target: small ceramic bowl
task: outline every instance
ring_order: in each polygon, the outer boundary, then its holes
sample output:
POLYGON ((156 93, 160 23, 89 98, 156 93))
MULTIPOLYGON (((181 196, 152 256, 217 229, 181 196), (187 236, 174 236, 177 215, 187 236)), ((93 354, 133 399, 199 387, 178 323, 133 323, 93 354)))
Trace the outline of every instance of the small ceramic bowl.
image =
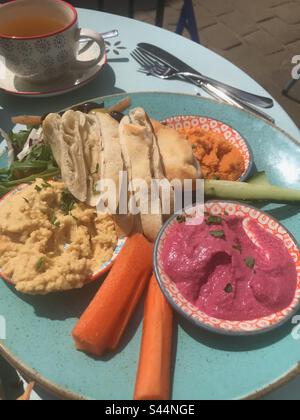
POLYGON ((235 215, 241 217, 247 221, 251 219, 257 222, 264 230, 281 239, 295 263, 297 271, 297 286, 294 299, 289 307, 283 310, 263 318, 246 321, 230 321, 214 318, 201 311, 185 298, 179 291, 176 285, 166 273, 163 266, 161 255, 165 240, 171 228, 177 221, 178 214, 172 217, 163 227, 157 239, 154 250, 154 267, 156 276, 162 291, 169 302, 175 310, 197 326, 208 330, 214 332, 227 335, 251 335, 266 332, 276 328, 284 323, 292 317, 298 310, 300 306, 300 253, 298 245, 292 235, 276 220, 267 214, 253 207, 236 202, 222 201, 208 201, 205 205, 205 211, 213 215, 235 215))
MULTIPOLYGON (((92 274, 90 278, 87 279, 87 284, 97 280, 107 272, 111 269, 112 265, 122 249, 127 239, 128 238, 119 239, 116 247, 113 254, 112 258, 108 261, 99 265, 99 268, 92 274)), ((1 211, 1 205, 8 200, 10 200, 14 195, 28 187, 28 184, 21 184, 16 188, 6 195, 0 199, 0 213, 1 211)), ((2 271, 0 266, 0 278, 1 278, 11 284, 13 284, 10 278, 7 277, 2 271)))
POLYGON ((176 117, 171 117, 163 121, 167 125, 175 129, 192 128, 200 128, 208 132, 209 131, 220 134, 223 138, 238 149, 243 157, 245 164, 245 168, 244 172, 238 181, 242 182, 247 180, 252 174, 254 166, 254 160, 252 151, 250 146, 246 140, 233 128, 224 123, 224 122, 213 119, 207 117, 197 116, 174 116, 176 117))

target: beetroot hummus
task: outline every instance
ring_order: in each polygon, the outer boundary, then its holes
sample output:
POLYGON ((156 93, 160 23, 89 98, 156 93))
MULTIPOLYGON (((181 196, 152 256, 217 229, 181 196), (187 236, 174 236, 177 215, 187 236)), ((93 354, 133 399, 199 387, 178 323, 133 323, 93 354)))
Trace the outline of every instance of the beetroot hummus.
POLYGON ((193 226, 183 222, 181 218, 170 229, 163 245, 162 254, 162 262, 167 275, 173 280, 184 297, 202 311, 215 318, 233 321, 242 321, 251 320, 267 316, 286 308, 291 304, 295 294, 297 282, 296 266, 282 241, 264 230, 253 220, 248 221, 246 230, 252 234, 247 234, 243 224, 243 219, 233 216, 206 216, 204 224, 193 226))

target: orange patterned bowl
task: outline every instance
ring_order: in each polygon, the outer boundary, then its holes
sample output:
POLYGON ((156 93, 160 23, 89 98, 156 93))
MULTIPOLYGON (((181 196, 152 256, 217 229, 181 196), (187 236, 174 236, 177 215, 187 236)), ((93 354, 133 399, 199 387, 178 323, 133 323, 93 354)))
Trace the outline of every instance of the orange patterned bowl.
POLYGON ((202 116, 188 116, 180 116, 170 117, 162 122, 170 127, 176 129, 200 128, 208 132, 210 131, 218 134, 221 136, 233 146, 237 148, 243 157, 245 164, 245 169, 239 180, 241 182, 246 181, 252 174, 254 166, 254 160, 252 151, 247 141, 233 128, 221 121, 202 116))
POLYGON ((276 220, 269 215, 249 205, 228 201, 208 201, 205 205, 204 211, 214 216, 221 215, 237 216, 243 218, 245 222, 253 220, 263 229, 281 240, 295 263, 297 275, 297 285, 294 298, 290 306, 278 312, 265 317, 248 321, 230 321, 214 318, 206 314, 196 307, 181 294, 176 285, 166 273, 163 266, 162 257, 162 252, 165 240, 171 228, 177 221, 178 214, 172 217, 163 227, 157 239, 154 250, 154 267, 156 276, 161 289, 167 299, 174 309, 197 326, 204 328, 210 331, 227 335, 250 335, 267 332, 280 326, 287 321, 299 310, 300 304, 300 253, 298 245, 296 241, 290 233, 276 220))

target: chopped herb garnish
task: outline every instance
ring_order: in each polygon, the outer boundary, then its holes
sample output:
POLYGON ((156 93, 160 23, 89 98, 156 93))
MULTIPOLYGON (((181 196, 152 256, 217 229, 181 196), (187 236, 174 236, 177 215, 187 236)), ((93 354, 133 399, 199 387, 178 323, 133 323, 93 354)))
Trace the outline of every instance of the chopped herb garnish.
POLYGON ((41 183, 41 187, 45 189, 50 188, 52 188, 52 185, 49 183, 45 181, 45 183, 44 181, 42 185, 41 183))
POLYGON ((99 164, 99 162, 96 166, 96 168, 94 172, 90 174, 93 175, 94 175, 98 174, 99 170, 99 166, 100 168, 99 164))
POLYGON ((226 211, 224 211, 224 215, 227 216, 229 216, 229 213, 226 211))
POLYGON ((210 235, 216 238, 225 239, 225 232, 222 230, 216 230, 214 231, 210 231, 210 235))
POLYGON ((70 212, 71 217, 77 222, 79 221, 79 219, 71 213, 70 212))
POLYGON ((30 203, 28 199, 24 197, 22 197, 24 201, 28 204, 30 203))
POLYGON ((178 215, 176 219, 178 223, 185 223, 186 221, 186 217, 183 213, 182 215, 178 215))
POLYGON ((60 227, 60 222, 58 221, 56 216, 54 212, 53 212, 50 218, 50 223, 56 227, 58 227, 56 228, 60 227))
POLYGON ((229 294, 232 293, 233 293, 233 287, 231 283, 228 283, 225 288, 224 291, 229 294))
POLYGON ((218 216, 209 216, 207 220, 206 221, 207 224, 210 225, 222 225, 222 221, 223 223, 222 217, 218 216))
POLYGON ((38 184, 37 186, 36 184, 35 189, 37 192, 41 192, 42 190, 42 189, 38 184))
POLYGON ((245 263, 247 266, 248 267, 251 269, 253 269, 255 267, 255 263, 256 263, 254 258, 250 257, 249 257, 245 259, 245 263))
POLYGON ((40 258, 37 262, 35 266, 35 267, 38 272, 42 272, 44 270, 45 266, 45 260, 44 258, 40 258))
POLYGON ((97 182, 93 182, 93 194, 96 195, 98 194, 97 187, 97 182))
POLYGON ((233 245, 233 249, 234 249, 240 252, 241 254, 242 250, 242 245, 239 243, 233 245))
POLYGON ((77 201, 73 195, 66 189, 62 192, 61 199, 60 208, 63 212, 66 215, 70 213, 73 209, 77 201))
POLYGON ((215 180, 220 180, 220 177, 218 176, 213 176, 212 179, 215 180))

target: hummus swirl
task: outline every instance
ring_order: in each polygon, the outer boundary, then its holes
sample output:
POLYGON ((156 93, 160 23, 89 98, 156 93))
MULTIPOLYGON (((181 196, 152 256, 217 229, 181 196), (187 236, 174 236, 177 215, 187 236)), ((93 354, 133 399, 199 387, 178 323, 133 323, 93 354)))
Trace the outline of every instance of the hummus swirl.
POLYGON ((176 223, 170 229, 164 243, 162 253, 162 260, 166 273, 173 280, 184 297, 209 316, 230 321, 246 321, 268 316, 286 308, 290 305, 295 295, 297 280, 296 266, 282 241, 264 230, 253 220, 247 223, 247 234, 244 228, 243 219, 231 216, 226 216, 218 220, 218 224, 210 224, 208 217, 203 224, 196 226, 189 225, 185 223, 176 223))
POLYGON ((63 209, 62 204, 62 195, 66 191, 63 183, 57 182, 46 183, 42 180, 37 180, 35 183, 22 190, 1 203, 0 210, 0 263, 1 271, 14 283, 17 290, 23 293, 34 294, 42 294, 73 289, 82 287, 90 276, 112 257, 117 241, 113 220, 110 216, 97 214, 96 210, 82 203, 74 203, 71 209, 63 209))

